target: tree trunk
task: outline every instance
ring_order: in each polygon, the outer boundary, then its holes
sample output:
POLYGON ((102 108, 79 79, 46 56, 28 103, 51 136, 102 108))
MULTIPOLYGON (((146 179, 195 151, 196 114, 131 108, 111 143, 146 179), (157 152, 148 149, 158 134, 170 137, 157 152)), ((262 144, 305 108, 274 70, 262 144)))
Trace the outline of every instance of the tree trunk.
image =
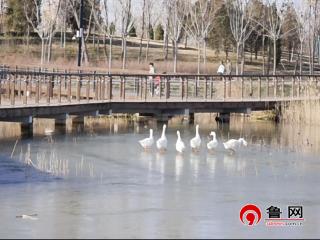
POLYGON ((87 64, 88 64, 89 60, 88 58, 87 47, 86 42, 84 36, 82 38, 82 51, 81 56, 82 54, 81 60, 83 61, 84 59, 84 63, 87 64))
POLYGON ((188 35, 187 34, 185 35, 184 48, 186 49, 187 48, 188 40, 188 35))
POLYGON ((236 75, 240 74, 239 73, 239 61, 240 47, 240 43, 237 43, 236 56, 236 75))
POLYGON ((87 41, 91 33, 92 18, 93 13, 93 9, 92 8, 90 14, 89 19, 87 33, 87 35, 85 39, 85 41, 87 41))
POLYGON ((100 60, 100 33, 97 37, 97 56, 99 62, 100 60))
POLYGON ((177 41, 174 41, 174 42, 173 46, 174 45, 173 49, 174 55, 174 73, 177 73, 177 66, 178 54, 178 50, 177 41))
POLYGON ((44 43, 44 39, 42 36, 41 41, 41 66, 43 66, 44 60, 44 52, 45 48, 44 43))
POLYGON ((207 49, 206 43, 206 39, 204 39, 203 46, 203 51, 204 57, 203 55, 204 60, 203 58, 204 64, 204 71, 206 74, 207 70, 207 51, 206 47, 207 49))
POLYGON ((142 45, 144 34, 145 28, 144 30, 145 22, 145 10, 146 0, 143 0, 143 4, 142 17, 142 29, 140 40, 139 53, 138 60, 139 64, 141 63, 142 53, 142 45))
POLYGON ((263 76, 265 73, 265 37, 263 33, 262 42, 262 54, 263 60, 262 67, 263 69, 262 68, 263 72, 263 76))
POLYGON ((164 45, 165 50, 163 51, 165 51, 165 55, 164 59, 167 63, 168 59, 169 51, 169 43, 168 34, 166 34, 165 43, 165 47, 164 45))
POLYGON ((29 54, 29 47, 30 33, 30 27, 28 23, 27 30, 27 48, 29 54))
POLYGON ((244 49, 245 43, 242 44, 241 53, 241 74, 245 73, 244 72, 244 68, 245 58, 245 47, 244 49))
POLYGON ((108 63, 108 54, 106 44, 106 34, 104 34, 103 43, 104 47, 104 51, 105 55, 106 63, 108 63))
POLYGON ((123 63, 124 55, 124 38, 125 38, 123 34, 122 33, 121 46, 121 60, 123 63))
POLYGON ((274 39, 273 48, 273 75, 276 75, 277 59, 277 39, 274 39))
POLYGON ((60 33, 60 48, 63 48, 63 29, 61 26, 60 33))
POLYGON ((311 40, 309 40, 309 74, 312 74, 312 50, 311 47, 312 49, 311 44, 311 40))
POLYGON ((49 37, 48 41, 48 45, 47 48, 48 46, 47 59, 48 64, 51 60, 52 45, 52 40, 53 34, 50 34, 49 37))
MULTIPOLYGON (((64 26, 63 41, 63 48, 66 48, 66 17, 65 15, 64 18, 64 26)), ((64 14, 66 15, 66 13, 64 14)))
POLYGON ((125 41, 127 41, 126 37, 124 37, 124 41, 123 46, 124 44, 123 49, 123 58, 122 69, 125 69, 126 67, 126 62, 127 58, 126 60, 127 55, 126 57, 127 53, 127 49, 126 48, 127 42, 125 41))
POLYGON ((95 34, 95 21, 93 24, 93 32, 92 36, 93 34, 92 41, 94 50, 96 50, 95 34))
POLYGON ((295 47, 294 42, 291 50, 290 62, 292 62, 294 57, 294 51, 295 47))
POLYGON ((109 38, 109 62, 108 69, 108 73, 111 73, 112 63, 112 43, 113 45, 112 40, 113 40, 111 35, 109 38))
POLYGON ((302 69, 303 71, 302 66, 303 66, 302 61, 303 47, 303 42, 301 42, 300 47, 300 57, 299 55, 300 61, 300 76, 302 73, 302 69))
POLYGON ((197 66, 197 73, 200 74, 200 69, 201 55, 200 41, 198 39, 198 51, 197 66))
POLYGON ((148 37, 146 49, 146 62, 148 62, 149 50, 150 41, 150 37, 148 37))
POLYGON ((267 75, 269 75, 270 70, 270 66, 271 54, 271 50, 270 41, 268 41, 268 46, 267 44, 268 49, 267 50, 268 54, 267 65, 267 75))
POLYGON ((168 50, 169 52, 168 47, 169 42, 168 29, 169 21, 167 18, 167 22, 165 27, 164 40, 164 59, 167 63, 168 59, 168 50))

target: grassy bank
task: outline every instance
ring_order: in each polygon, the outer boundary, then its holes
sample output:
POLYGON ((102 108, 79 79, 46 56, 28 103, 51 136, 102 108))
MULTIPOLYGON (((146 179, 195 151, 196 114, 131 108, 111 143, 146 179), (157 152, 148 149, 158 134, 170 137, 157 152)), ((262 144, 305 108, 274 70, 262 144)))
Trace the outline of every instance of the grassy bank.
MULTIPOLYGON (((155 41, 150 42, 148 54, 148 59, 146 56, 146 41, 143 45, 141 63, 138 62, 139 50, 139 39, 133 38, 128 39, 127 58, 127 67, 125 71, 121 69, 122 64, 121 57, 121 43, 119 39, 114 40, 112 59, 112 72, 116 73, 118 72, 145 73, 148 69, 148 62, 154 62, 158 72, 167 72, 169 73, 173 71, 173 58, 172 49, 169 47, 168 60, 164 61, 164 54, 162 43, 155 41)), ((41 44, 34 40, 28 46, 22 42, 18 42, 11 40, 7 40, 0 44, 1 49, 0 54, 0 64, 4 64, 12 66, 39 67, 40 63, 41 49, 41 44)), ((43 65, 51 70, 53 68, 77 70, 77 59, 78 45, 76 41, 67 42, 66 47, 61 47, 59 41, 55 40, 52 47, 52 55, 50 63, 43 65)), ((98 43, 93 44, 92 41, 88 41, 87 46, 89 60, 89 64, 81 67, 82 70, 97 71, 106 71, 108 64, 107 60, 108 58, 109 45, 104 46, 101 42, 98 46, 98 43)), ((183 73, 197 73, 197 49, 188 46, 187 48, 181 45, 178 52, 178 72, 183 73)), ((225 59, 225 55, 223 51, 218 52, 211 49, 207 49, 207 65, 205 69, 202 66, 201 73, 215 74, 220 61, 225 59)), ((246 56, 247 62, 245 67, 246 71, 253 71, 258 72, 262 64, 262 58, 254 59, 251 63, 249 53, 246 56)), ((230 53, 229 57, 233 64, 236 58, 235 53, 230 53)))

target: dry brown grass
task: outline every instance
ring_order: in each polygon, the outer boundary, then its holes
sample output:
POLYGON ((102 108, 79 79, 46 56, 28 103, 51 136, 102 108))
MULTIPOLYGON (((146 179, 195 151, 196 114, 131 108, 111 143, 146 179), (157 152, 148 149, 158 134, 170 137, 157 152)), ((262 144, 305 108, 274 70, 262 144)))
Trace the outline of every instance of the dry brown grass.
MULTIPOLYGON (((138 63, 138 57, 139 47, 128 47, 127 65, 127 69, 122 70, 121 53, 121 46, 113 46, 112 73, 144 73, 148 72, 148 62, 154 62, 158 73, 166 72, 171 74, 173 71, 172 50, 169 51, 168 61, 164 61, 164 53, 162 47, 150 47, 148 61, 145 57, 146 48, 143 48, 142 63, 138 63)), ((66 49, 61 48, 58 43, 53 44, 52 59, 50 63, 42 66, 49 69, 62 69, 94 71, 106 72, 108 66, 102 43, 98 52, 97 46, 94 48, 92 43, 88 43, 89 63, 87 66, 83 66, 79 69, 77 66, 77 43, 68 43, 66 49)), ((40 65, 41 46, 33 44, 28 47, 21 45, 5 45, 1 46, 0 59, 0 64, 4 64, 12 66, 17 66, 34 68, 38 68, 40 65)), ((184 49, 182 46, 179 50, 178 69, 178 73, 197 73, 197 50, 192 48, 184 49)), ((225 60, 225 55, 223 52, 217 53, 216 51, 208 49, 207 54, 207 65, 206 69, 201 68, 201 73, 215 74, 217 70, 220 60, 225 60)), ((258 71, 259 67, 252 65, 246 67, 251 71, 258 71)), ((231 53, 229 57, 233 63, 235 61, 235 55, 231 53)), ((161 43, 155 42, 153 44, 159 45, 161 43)), ((136 38, 129 41, 136 41, 136 38)))
POLYGON ((312 125, 319 125, 320 123, 320 100, 304 100, 306 101, 292 102, 291 102, 285 106, 284 104, 282 107, 282 111, 283 119, 284 121, 297 124, 297 123, 301 124, 312 125))
POLYGON ((0 139, 8 139, 20 137, 22 133, 21 130, 20 123, 4 122, 0 122, 0 139))

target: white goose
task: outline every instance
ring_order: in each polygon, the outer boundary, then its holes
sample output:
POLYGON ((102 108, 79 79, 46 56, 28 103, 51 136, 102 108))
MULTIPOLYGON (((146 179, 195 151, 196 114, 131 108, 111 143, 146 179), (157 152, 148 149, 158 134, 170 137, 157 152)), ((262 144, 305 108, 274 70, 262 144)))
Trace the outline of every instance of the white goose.
POLYGON ((235 153, 237 149, 239 149, 243 144, 243 146, 247 146, 248 145, 246 141, 242 138, 237 139, 239 140, 234 139, 230 139, 230 140, 224 143, 223 144, 225 149, 226 149, 232 152, 233 153, 235 153))
POLYGON ((200 149, 201 143, 201 139, 199 133, 199 125, 196 125, 196 136, 190 140, 190 145, 193 151, 199 151, 200 149))
POLYGON ((218 146, 218 142, 216 138, 216 134, 213 130, 210 134, 210 136, 214 137, 213 138, 208 144, 207 142, 207 147, 209 151, 211 151, 215 150, 218 146))
POLYGON ((167 148, 167 139, 165 134, 166 128, 166 124, 164 124, 163 127, 161 138, 158 139, 156 143, 157 149, 161 151, 165 151, 167 148))
POLYGON ((153 129, 150 129, 150 134, 149 138, 145 138, 145 139, 139 141, 140 145, 146 150, 149 149, 153 146, 154 142, 153 133, 153 129))
POLYGON ((177 133, 178 138, 176 144, 176 148, 177 152, 181 153, 182 154, 185 150, 185 145, 181 138, 180 133, 178 130, 177 133))

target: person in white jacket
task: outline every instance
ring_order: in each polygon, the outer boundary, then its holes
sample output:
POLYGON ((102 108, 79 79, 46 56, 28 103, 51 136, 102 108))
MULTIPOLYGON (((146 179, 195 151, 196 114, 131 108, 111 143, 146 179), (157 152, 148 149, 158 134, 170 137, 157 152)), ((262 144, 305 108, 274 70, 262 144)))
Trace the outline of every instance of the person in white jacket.
POLYGON ((222 62, 221 60, 220 65, 218 69, 217 74, 222 75, 223 75, 225 71, 225 67, 223 63, 223 60, 222 62))
POLYGON ((156 72, 155 68, 153 63, 149 63, 149 75, 150 73, 149 80, 150 92, 151 96, 153 96, 154 90, 154 85, 153 76, 150 75, 154 75, 156 72))

